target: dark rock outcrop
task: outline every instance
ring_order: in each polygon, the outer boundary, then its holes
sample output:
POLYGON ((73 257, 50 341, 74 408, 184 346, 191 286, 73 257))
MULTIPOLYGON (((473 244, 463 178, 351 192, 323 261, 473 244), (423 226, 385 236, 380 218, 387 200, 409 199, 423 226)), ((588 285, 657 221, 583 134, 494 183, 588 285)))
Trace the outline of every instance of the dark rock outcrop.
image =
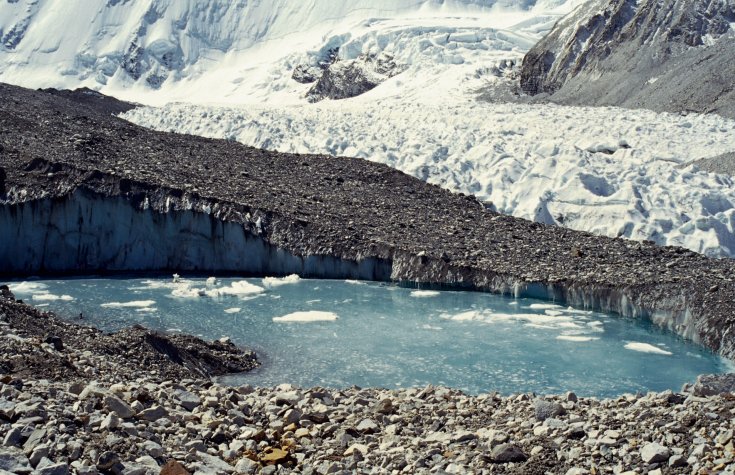
POLYGON ((358 96, 371 90, 388 79, 402 72, 404 68, 397 64, 391 56, 384 54, 376 56, 361 56, 353 60, 336 60, 324 69, 316 84, 309 91, 306 98, 311 102, 316 102, 325 99, 339 100, 358 96))
POLYGON ((735 152, 730 152, 713 157, 709 157, 701 159, 682 165, 682 168, 692 165, 696 165, 698 169, 707 172, 728 175, 735 176, 735 152))
POLYGON ((609 105, 677 112, 682 111, 713 112, 729 117, 735 117, 735 30, 735 4, 730 0, 640 0, 592 0, 562 19, 524 58, 520 78, 521 90, 530 95, 542 95, 543 100, 575 105, 609 105))
POLYGON ((71 380, 88 376, 79 370, 79 362, 69 357, 66 347, 72 347, 79 351, 88 351, 100 357, 100 364, 109 365, 121 378, 132 377, 139 374, 155 374, 165 379, 204 378, 247 371, 259 365, 253 351, 240 349, 229 341, 208 342, 196 337, 180 334, 161 334, 136 325, 108 335, 97 329, 65 321, 52 314, 15 301, 0 298, 0 314, 15 334, 34 349, 42 342, 49 344, 55 349, 54 353, 43 351, 18 351, 18 340, 0 339, 0 371, 18 376, 40 378, 71 380))
MULTIPOLYGON (((287 261, 303 267, 308 275, 346 278, 357 273, 373 274, 372 278, 491 291, 510 295, 546 298, 581 307, 647 318, 727 356, 735 356, 735 260, 706 258, 688 250, 610 238, 535 223, 488 211, 474 197, 454 194, 385 166, 354 158, 285 154, 254 149, 233 142, 151 131, 50 94, 0 84, 0 160, 7 173, 5 194, 0 197, 0 261, 0 273, 39 273, 48 270, 37 262, 70 263, 54 271, 101 271, 103 261, 89 249, 113 249, 122 253, 131 244, 100 233, 99 223, 116 216, 116 230, 139 229, 138 250, 159 244, 168 228, 159 225, 193 216, 215 231, 227 224, 245 241, 273 250, 252 256, 236 245, 226 249, 249 265, 255 259, 263 272, 271 272, 287 261), (67 239, 37 239, 38 233, 48 235, 56 224, 68 224, 66 209, 79 219, 79 196, 114 205, 128 217, 122 221, 105 206, 87 207, 67 239), (71 257, 70 261, 25 259, 28 255, 71 257), (150 219, 156 226, 138 228, 138 218, 150 219), (52 224, 33 213, 51 210, 52 224), (105 242, 105 246, 89 247, 88 242, 105 242), (33 264, 17 269, 19 261, 33 264), (19 222, 23 215, 36 219, 19 222)), ((190 241, 164 248, 175 254, 153 262, 149 269, 165 270, 168 257, 184 265, 183 270, 217 271, 207 259, 212 243, 200 237, 217 234, 198 227, 189 230, 190 241), (183 262, 180 249, 187 250, 183 262)))

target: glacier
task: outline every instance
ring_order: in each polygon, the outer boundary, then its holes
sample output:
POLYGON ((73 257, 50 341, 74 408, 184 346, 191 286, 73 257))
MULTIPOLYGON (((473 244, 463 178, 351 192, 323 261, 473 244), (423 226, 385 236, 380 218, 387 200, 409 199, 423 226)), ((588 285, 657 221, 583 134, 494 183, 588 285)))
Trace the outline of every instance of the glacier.
POLYGON ((476 195, 491 208, 514 216, 614 237, 618 236, 683 247, 715 257, 735 257, 735 195, 732 177, 703 172, 689 163, 735 150, 735 122, 712 116, 666 114, 611 108, 583 108, 478 102, 479 91, 509 88, 517 79, 518 65, 526 52, 561 18, 585 2, 581 0, 382 0, 376 1, 276 0, 269 2, 182 0, 109 0, 92 9, 77 2, 63 6, 50 0, 20 0, 0 3, 0 81, 34 87, 86 87, 145 105, 124 115, 126 119, 151 128, 233 140, 271 150, 361 157, 386 164, 453 191, 476 195), (296 70, 315 71, 331 57, 346 65, 381 57, 391 58, 400 73, 386 75, 378 86, 355 98, 308 103, 313 84, 293 79, 296 70))

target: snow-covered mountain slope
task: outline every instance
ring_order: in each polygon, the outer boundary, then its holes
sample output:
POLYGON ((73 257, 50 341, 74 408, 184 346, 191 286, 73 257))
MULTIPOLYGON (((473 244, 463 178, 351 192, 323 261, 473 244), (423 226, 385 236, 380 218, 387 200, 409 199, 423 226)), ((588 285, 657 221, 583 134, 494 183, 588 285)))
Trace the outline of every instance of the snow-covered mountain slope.
POLYGON ((735 0, 591 0, 558 23, 548 35, 530 50, 524 59, 521 74, 521 87, 529 94, 550 93, 554 102, 566 104, 609 105, 650 108, 654 110, 676 112, 680 111, 715 112, 728 117, 735 117, 735 0))
MULTIPOLYGON (((291 78, 296 67, 314 68, 336 57, 342 61, 371 60, 383 53, 394 59, 401 69, 422 70, 426 65, 461 64, 480 59, 474 67, 475 71, 492 65, 482 53, 495 52, 502 58, 520 58, 560 16, 582 0, 270 0, 266 2, 241 0, 100 0, 85 2, 61 2, 54 0, 19 0, 0 2, 0 81, 31 87, 89 87, 124 98, 159 103, 174 99, 201 102, 296 101, 304 100, 310 87, 291 78)), ((407 81, 421 75, 409 74, 407 81)))
POLYGON ((408 173, 456 191, 474 194, 501 212, 546 223, 553 223, 600 234, 652 240, 662 245, 679 245, 713 256, 735 256, 735 182, 734 178, 697 171, 692 167, 681 169, 678 165, 735 149, 735 123, 714 115, 678 115, 610 108, 587 108, 546 105, 488 104, 469 99, 425 101, 374 98, 373 91, 356 99, 276 108, 260 106, 226 108, 176 104, 161 108, 137 108, 124 115, 131 121, 157 129, 238 140, 249 145, 281 151, 356 156, 385 163, 408 173))

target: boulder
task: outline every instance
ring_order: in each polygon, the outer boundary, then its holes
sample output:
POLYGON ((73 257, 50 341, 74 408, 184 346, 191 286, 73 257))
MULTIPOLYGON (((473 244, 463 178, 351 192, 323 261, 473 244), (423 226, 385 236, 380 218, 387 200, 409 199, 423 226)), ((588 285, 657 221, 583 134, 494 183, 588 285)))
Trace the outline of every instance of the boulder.
POLYGON ((566 411, 562 405, 556 402, 543 400, 539 400, 534 403, 534 411, 536 419, 540 421, 543 421, 549 418, 556 417, 566 414, 566 411))
POLYGON ((123 419, 127 419, 132 417, 136 414, 131 407, 131 406, 116 396, 110 395, 104 398, 104 405, 109 411, 114 413, 118 416, 123 419))
POLYGON ((644 462, 649 464, 663 462, 668 461, 670 456, 670 451, 668 448, 661 445, 657 443, 650 443, 643 446, 640 450, 640 454, 641 458, 644 462))
POLYGON ((507 443, 496 446, 491 452, 491 461, 495 463, 523 462, 527 460, 527 457, 521 449, 517 445, 510 443, 507 443))

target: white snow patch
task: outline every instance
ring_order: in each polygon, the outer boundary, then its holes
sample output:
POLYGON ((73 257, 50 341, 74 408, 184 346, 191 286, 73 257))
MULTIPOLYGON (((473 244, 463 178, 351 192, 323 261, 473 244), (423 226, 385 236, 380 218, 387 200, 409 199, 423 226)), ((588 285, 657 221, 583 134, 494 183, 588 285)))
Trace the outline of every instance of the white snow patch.
POLYGON ((311 322, 334 321, 339 319, 338 315, 332 312, 320 311, 301 311, 292 313, 279 317, 275 317, 271 320, 275 322, 284 323, 306 323, 311 322))
POLYGON ((49 293, 38 293, 31 296, 34 301, 73 301, 74 299, 71 295, 57 295, 49 293))
POLYGON ((426 297, 433 297, 441 295, 439 291, 427 290, 418 290, 416 291, 412 291, 410 294, 411 297, 421 298, 426 297))
POLYGON ((101 307, 108 308, 142 308, 151 307, 157 303, 153 300, 142 300, 140 301, 118 302, 112 302, 101 304, 101 307))
POLYGON ((280 278, 274 277, 264 277, 263 282, 264 287, 269 288, 273 288, 278 287, 283 285, 294 284, 300 282, 301 278, 296 274, 292 274, 285 277, 280 278))
POLYGON ((630 342, 625 345, 626 349, 634 351, 653 354, 666 355, 672 355, 672 353, 653 345, 645 343, 639 342, 630 342))

